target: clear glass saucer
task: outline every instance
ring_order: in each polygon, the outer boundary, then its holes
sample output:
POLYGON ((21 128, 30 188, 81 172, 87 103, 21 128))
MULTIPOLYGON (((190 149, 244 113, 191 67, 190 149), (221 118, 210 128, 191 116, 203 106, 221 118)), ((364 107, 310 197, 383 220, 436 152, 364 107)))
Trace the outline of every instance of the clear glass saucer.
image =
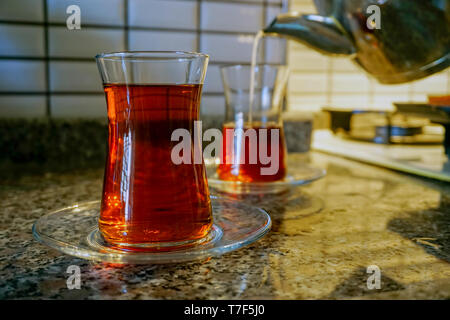
POLYGON ((111 247, 103 241, 98 230, 98 218, 100 210, 100 201, 85 202, 61 209, 47 214, 38 219, 33 226, 33 235, 36 240, 63 253, 89 260, 112 263, 127 264, 158 264, 183 262, 219 256, 225 253, 235 250, 252 243, 261 238, 271 229, 271 219, 267 212, 259 208, 240 202, 233 201, 211 196, 214 225, 209 235, 195 245, 174 250, 159 252, 132 252, 111 247))
POLYGON ((294 220, 312 216, 313 215, 320 213, 325 206, 324 200, 322 198, 292 188, 283 193, 261 194, 231 194, 218 192, 219 196, 235 201, 243 201, 250 205, 255 205, 265 210, 270 214, 273 224, 277 221, 282 220, 294 220))
POLYGON ((208 186, 220 192, 235 194, 276 194, 285 192, 292 188, 311 183, 325 176, 327 170, 313 167, 306 164, 288 164, 288 169, 286 177, 283 180, 270 182, 251 182, 231 181, 221 180, 217 174, 217 168, 220 162, 219 158, 208 158, 204 160, 207 172, 208 182, 208 186))

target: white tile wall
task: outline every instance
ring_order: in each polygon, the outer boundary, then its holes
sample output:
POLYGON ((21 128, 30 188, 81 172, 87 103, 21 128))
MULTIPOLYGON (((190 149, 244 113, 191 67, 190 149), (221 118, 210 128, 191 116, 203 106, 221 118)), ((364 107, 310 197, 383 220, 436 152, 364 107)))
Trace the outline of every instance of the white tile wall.
MULTIPOLYGON (((279 4, 283 1, 282 0, 245 0, 245 2, 251 2, 260 3, 264 3, 264 1, 266 1, 268 3, 275 4, 279 4)), ((229 0, 229 2, 240 2, 240 0, 229 0)), ((207 0, 205 1, 209 1, 211 0, 207 0)))
POLYGON ((301 93, 309 94, 312 93, 319 93, 326 94, 329 89, 329 83, 326 74, 316 73, 307 74, 299 73, 293 73, 290 77, 290 81, 289 86, 291 91, 298 94, 301 93))
POLYGON ((105 98, 101 95, 96 96, 78 95, 61 95, 55 95, 51 97, 51 111, 52 117, 59 118, 106 118, 106 105, 105 98))
POLYGON ((447 72, 442 72, 431 77, 412 83, 412 87, 413 93, 439 94, 444 93, 448 90, 448 84, 449 78, 447 72))
MULTIPOLYGON (((264 43, 265 41, 265 46, 266 62, 280 64, 284 64, 285 60, 286 50, 285 51, 287 41, 285 39, 277 38, 263 38, 264 43)), ((281 7, 267 7, 266 18, 264 25, 266 26, 270 24, 276 16, 283 12, 281 7)))
POLYGON ((201 51, 210 55, 214 60, 218 61, 231 63, 236 62, 250 62, 252 47, 254 36, 248 35, 230 35, 208 34, 202 34, 201 39, 201 51))
POLYGON ((281 7, 268 7, 266 12, 266 16, 265 25, 269 25, 278 15, 282 13, 282 11, 283 11, 281 7))
POLYGON ((43 95, 9 95, 5 96, 0 96, 0 117, 7 118, 43 118, 46 114, 46 97, 43 95))
POLYGON ((0 20, 15 21, 24 21, 39 22, 43 21, 44 17, 43 5, 43 1, 37 0, 0 0, 0 20))
POLYGON ((330 66, 330 59, 302 45, 299 45, 295 43, 289 43, 288 59, 291 71, 294 72, 303 73, 316 72, 325 73, 329 70, 330 66))
POLYGON ((197 25, 197 1, 178 1, 156 0, 129 0, 129 17, 131 26, 146 27, 169 28, 175 28, 195 30, 197 25))
MULTIPOLYGON (((209 53, 211 58, 204 88, 201 109, 203 115, 224 113, 224 101, 220 65, 240 62, 249 63, 254 34, 266 25, 286 7, 287 0, 104 0, 0 0, 0 58, 0 103, 0 117, 35 117, 44 116, 49 108, 52 117, 104 117, 106 113, 103 92, 94 56, 101 52, 132 50, 173 50, 200 51, 209 53), (81 10, 81 30, 68 30, 66 26, 67 6, 77 4, 81 10), (45 9, 47 7, 48 28, 44 25, 45 9), (51 93, 47 102, 47 89, 51 93), (25 92, 21 96, 15 92, 25 92)), ((281 39, 268 39, 263 41, 264 45, 258 61, 274 63, 285 63, 286 41, 281 39)))
MULTIPOLYGON (((357 65, 347 58, 332 58, 318 53, 312 49, 293 41, 288 42, 288 60, 291 70, 291 77, 289 83, 288 95, 289 109, 294 111, 299 110, 311 110, 318 111, 324 106, 367 109, 393 109, 393 102, 415 101, 426 102, 428 94, 450 94, 450 71, 441 72, 426 79, 403 85, 379 85, 376 80, 370 77, 357 65)), ((316 11, 312 0, 291 0, 290 10, 305 13, 315 13, 316 11)))
POLYGON ((225 102, 225 98, 222 96, 211 96, 203 95, 202 99, 201 100, 201 106, 200 111, 202 116, 209 115, 213 115, 215 116, 224 114, 225 102))
POLYGON ((286 40, 282 39, 274 38, 264 38, 265 46, 265 55, 266 53, 265 61, 269 63, 280 64, 285 64, 285 54, 286 40))
POLYGON ((190 32, 182 32, 184 33, 167 31, 150 31, 134 30, 130 32, 130 50, 140 50, 147 51, 160 50, 195 51, 196 47, 197 36, 196 33, 190 32))
POLYGON ((50 63, 50 89, 53 91, 72 91, 99 92, 103 92, 100 76, 95 62, 76 62, 54 61, 50 63))
POLYGON ((32 56, 39 57, 44 56, 44 28, 40 26, 28 26, 0 24, 0 56, 32 56))
POLYGON ((332 84, 331 90, 332 88, 333 93, 340 94, 342 93, 347 94, 359 94, 363 93, 367 95, 369 92, 369 86, 370 82, 369 78, 365 75, 361 73, 339 73, 335 72, 331 74, 332 84))
POLYGON ((313 0, 291 0, 290 3, 290 11, 300 12, 301 13, 308 14, 312 14, 317 12, 314 5, 313 0))
POLYGON ((263 7, 251 5, 227 3, 203 2, 202 6, 201 27, 206 30, 227 31, 248 32, 257 33, 263 26, 263 7))
POLYGON ((290 106, 301 106, 301 111, 315 111, 319 110, 322 106, 327 105, 329 100, 326 94, 303 93, 300 94, 291 92, 288 98, 288 102, 290 106))
MULTIPOLYGON (((413 101, 417 101, 413 99, 412 100, 410 94, 406 92, 407 93, 400 93, 398 92, 394 94, 393 93, 389 94, 376 94, 372 97, 373 101, 372 102, 367 109, 393 110, 394 110, 394 105, 392 104, 396 102, 413 101)), ((421 101, 425 102, 426 98, 418 100, 419 102, 421 101)))
POLYGON ((69 30, 64 27, 49 27, 49 54, 53 57, 73 57, 94 58, 96 54, 103 52, 119 51, 124 50, 124 42, 125 32, 121 30, 101 28, 83 28, 80 30, 69 30))
POLYGON ((69 15, 66 12, 68 6, 73 5, 77 5, 80 7, 81 15, 81 24, 117 25, 118 26, 124 25, 124 0, 48 0, 48 16, 50 22, 61 22, 66 23, 66 20, 69 15))
POLYGON ((310 49, 307 50, 314 53, 314 54, 322 56, 322 58, 327 60, 328 62, 329 60, 330 67, 333 72, 341 73, 360 73, 363 71, 362 68, 351 59, 345 57, 341 58, 342 57, 336 57, 330 58, 310 49))
POLYGON ((355 109, 371 109, 369 103, 370 105, 370 99, 368 94, 357 94, 351 93, 343 94, 333 93, 331 97, 331 101, 329 105, 336 108, 355 109))
POLYGON ((37 92, 46 90, 45 79, 45 66, 43 62, 39 61, 0 60, 0 91, 8 91, 17 92, 21 91, 26 92, 37 92))
POLYGON ((204 86, 203 88, 203 92, 208 92, 219 93, 223 92, 223 87, 221 75, 220 66, 218 65, 210 65, 208 68, 204 86))

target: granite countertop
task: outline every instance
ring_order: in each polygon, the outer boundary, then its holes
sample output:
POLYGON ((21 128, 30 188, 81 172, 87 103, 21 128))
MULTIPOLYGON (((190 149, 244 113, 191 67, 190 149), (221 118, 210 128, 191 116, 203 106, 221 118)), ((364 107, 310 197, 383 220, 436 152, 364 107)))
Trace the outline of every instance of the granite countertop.
POLYGON ((292 153, 289 160, 300 163, 307 160, 313 164, 328 169, 328 176, 314 183, 298 189, 295 194, 245 198, 249 202, 258 204, 271 214, 273 225, 271 232, 261 240, 245 248, 205 261, 168 265, 144 265, 138 266, 95 263, 61 254, 36 242, 32 237, 31 228, 34 221, 47 212, 79 202, 99 199, 101 194, 102 169, 86 169, 67 173, 25 174, 0 180, 0 299, 42 298, 47 299, 338 299, 345 298, 370 299, 450 299, 450 185, 410 176, 323 154, 311 152, 308 156, 292 153), (66 285, 67 269, 71 264, 81 267, 81 289, 69 290, 66 285), (381 289, 367 289, 367 266, 377 265, 381 272, 381 289))

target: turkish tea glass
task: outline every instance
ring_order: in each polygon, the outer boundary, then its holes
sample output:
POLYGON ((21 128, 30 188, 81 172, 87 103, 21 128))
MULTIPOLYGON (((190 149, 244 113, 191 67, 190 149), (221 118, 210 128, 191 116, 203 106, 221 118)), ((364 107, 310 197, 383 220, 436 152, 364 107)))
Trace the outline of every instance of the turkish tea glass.
POLYGON ((283 102, 289 71, 286 66, 261 64, 256 66, 253 73, 254 85, 253 96, 251 96, 250 80, 252 69, 250 65, 238 65, 223 67, 221 71, 226 101, 226 111, 225 120, 222 130, 222 146, 220 163, 217 168, 218 179, 229 181, 254 182, 270 182, 282 180, 286 177, 286 160, 287 154, 281 114, 283 102))
POLYGON ((209 57, 205 54, 184 52, 117 52, 97 55, 96 59, 103 82, 107 105, 109 138, 99 222, 99 229, 104 240, 110 245, 132 251, 159 250, 177 248, 200 242, 208 236, 212 226, 212 214, 210 198, 201 149, 201 135, 195 133, 194 122, 199 119, 199 109, 201 93, 209 57), (172 137, 176 130, 181 130, 189 136, 191 146, 182 157, 172 151, 179 142, 172 137))

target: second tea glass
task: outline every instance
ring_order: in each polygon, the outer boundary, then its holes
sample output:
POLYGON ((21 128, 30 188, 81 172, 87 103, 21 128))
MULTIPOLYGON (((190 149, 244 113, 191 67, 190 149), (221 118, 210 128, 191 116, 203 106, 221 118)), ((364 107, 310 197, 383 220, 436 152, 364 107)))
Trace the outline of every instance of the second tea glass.
POLYGON ((226 112, 225 121, 222 129, 223 133, 221 161, 217 169, 219 179, 229 181, 254 182, 269 182, 282 180, 286 175, 286 161, 287 153, 281 114, 283 101, 288 75, 288 70, 286 66, 264 65, 257 65, 254 70, 254 83, 253 96, 251 93, 250 80, 252 76, 252 69, 250 65, 235 65, 221 68, 226 100, 226 112))

